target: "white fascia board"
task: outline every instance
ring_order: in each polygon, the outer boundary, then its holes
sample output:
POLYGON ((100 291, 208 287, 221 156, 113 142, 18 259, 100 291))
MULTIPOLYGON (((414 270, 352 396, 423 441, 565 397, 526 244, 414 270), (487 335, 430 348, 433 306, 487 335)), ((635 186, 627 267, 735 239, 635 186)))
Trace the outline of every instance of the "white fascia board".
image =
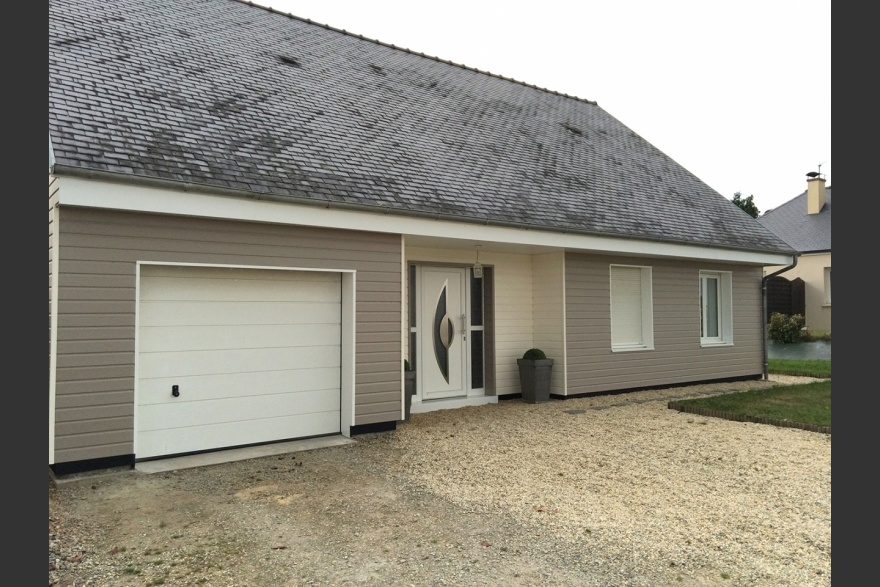
POLYGON ((762 265, 786 265, 792 262, 792 256, 641 240, 553 232, 539 229, 519 228, 429 218, 411 217, 390 212, 384 213, 335 208, 301 204, 224 196, 145 186, 116 183, 77 177, 62 177, 58 203, 63 205, 222 219, 334 228, 395 234, 554 248, 563 250, 644 256, 694 259, 762 265))
POLYGON ((49 433, 48 451, 49 465, 54 465, 55 438, 57 367, 58 326, 59 272, 59 212, 57 206, 52 208, 53 222, 51 258, 51 284, 52 298, 50 304, 49 379, 49 411, 48 418, 49 433))
POLYGON ((49 158, 48 167, 50 175, 52 173, 55 163, 54 151, 51 139, 51 134, 48 138, 49 158))

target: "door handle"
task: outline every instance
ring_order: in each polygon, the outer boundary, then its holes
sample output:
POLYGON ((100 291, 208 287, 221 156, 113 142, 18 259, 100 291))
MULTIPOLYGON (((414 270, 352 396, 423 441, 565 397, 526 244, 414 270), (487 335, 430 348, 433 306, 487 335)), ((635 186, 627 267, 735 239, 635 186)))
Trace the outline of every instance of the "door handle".
POLYGON ((466 342, 467 330, 467 319, 466 314, 461 314, 461 321, 462 327, 461 325, 462 338, 463 342, 466 342))

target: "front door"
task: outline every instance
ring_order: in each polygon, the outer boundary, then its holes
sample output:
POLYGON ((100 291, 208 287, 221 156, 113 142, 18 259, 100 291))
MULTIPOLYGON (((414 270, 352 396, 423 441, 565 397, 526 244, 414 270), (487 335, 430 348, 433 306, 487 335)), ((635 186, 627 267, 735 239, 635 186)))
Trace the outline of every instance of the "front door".
POLYGON ((421 267, 420 322, 418 371, 420 379, 419 388, 424 400, 467 396, 467 361, 466 268, 421 267))

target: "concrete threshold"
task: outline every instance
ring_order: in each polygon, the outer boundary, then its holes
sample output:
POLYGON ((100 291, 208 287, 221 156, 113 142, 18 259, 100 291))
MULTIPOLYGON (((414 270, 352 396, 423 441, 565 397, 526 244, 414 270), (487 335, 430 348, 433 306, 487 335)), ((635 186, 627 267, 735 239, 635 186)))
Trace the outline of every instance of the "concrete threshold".
POLYGON ((244 460, 330 447, 353 443, 356 441, 341 435, 298 440, 248 447, 224 450, 192 455, 140 462, 135 463, 135 471, 151 474, 244 460))

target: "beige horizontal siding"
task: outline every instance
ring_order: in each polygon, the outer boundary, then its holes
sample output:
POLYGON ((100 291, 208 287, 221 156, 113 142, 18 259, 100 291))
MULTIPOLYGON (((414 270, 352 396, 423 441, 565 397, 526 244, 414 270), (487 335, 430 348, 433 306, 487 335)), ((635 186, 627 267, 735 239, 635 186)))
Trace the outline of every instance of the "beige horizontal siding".
POLYGON ((763 371, 763 339, 761 325, 761 268, 710 262, 694 262, 605 256, 567 253, 565 263, 568 394, 575 394, 757 375, 763 371), (611 353, 610 297, 609 266, 613 263, 652 266, 654 350, 611 353), (732 271, 733 307, 733 346, 700 347, 699 274, 700 270, 732 271))
POLYGON ((355 407, 355 425, 398 420, 400 412, 401 249, 399 236, 361 232, 71 208, 62 208, 58 273, 58 330, 55 449, 55 463, 129 454, 133 453, 133 413, 121 416, 114 411, 127 406, 133 411, 136 262, 203 263, 207 264, 352 270, 357 271, 355 407))
POLYGON ((394 399, 386 402, 364 405, 361 410, 363 413, 359 416, 358 425, 381 423, 388 422, 389 420, 386 414, 390 411, 396 409, 398 414, 396 419, 400 420, 400 393, 394 399))

